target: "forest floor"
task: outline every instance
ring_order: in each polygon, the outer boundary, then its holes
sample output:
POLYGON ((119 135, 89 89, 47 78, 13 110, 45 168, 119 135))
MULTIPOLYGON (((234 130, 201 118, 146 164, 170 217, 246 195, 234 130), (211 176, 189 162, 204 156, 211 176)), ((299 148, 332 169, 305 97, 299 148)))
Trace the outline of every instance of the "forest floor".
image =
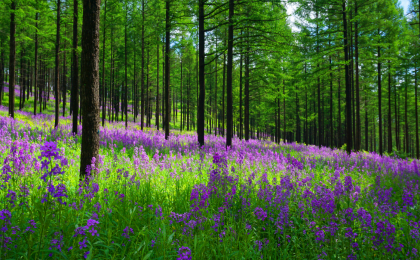
POLYGON ((80 181, 79 174, 81 135, 72 136, 70 117, 62 117, 58 129, 53 129, 53 104, 49 102, 44 114, 33 116, 29 99, 22 111, 16 111, 15 121, 7 116, 7 105, 0 108, 0 125, 1 199, 0 224, 2 228, 0 254, 5 259, 135 259, 394 259, 417 259, 420 247, 419 160, 403 159, 363 152, 347 155, 344 151, 292 143, 277 144, 267 141, 234 139, 232 148, 226 150, 223 136, 205 135, 205 146, 200 148, 193 133, 174 132, 167 141, 164 137, 164 132, 149 127, 142 131, 132 122, 126 131, 123 122, 108 123, 100 132, 100 155, 98 165, 91 167, 89 177, 80 181))

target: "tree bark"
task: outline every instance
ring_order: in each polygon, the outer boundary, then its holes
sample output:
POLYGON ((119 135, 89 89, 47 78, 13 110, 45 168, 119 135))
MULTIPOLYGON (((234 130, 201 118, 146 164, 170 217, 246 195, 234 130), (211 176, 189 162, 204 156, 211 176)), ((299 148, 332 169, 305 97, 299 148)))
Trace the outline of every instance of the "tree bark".
POLYGON ((343 13, 344 37, 345 71, 346 96, 346 141, 347 145, 346 150, 349 155, 351 153, 352 143, 352 133, 351 106, 351 88, 348 62, 349 60, 347 32, 347 27, 346 8, 346 4, 344 0, 342 6, 343 13))
POLYGON ((106 42, 106 24, 107 4, 107 0, 105 0, 104 13, 104 17, 103 36, 103 44, 102 48, 103 50, 102 68, 102 127, 104 127, 106 115, 106 111, 105 106, 106 108, 106 103, 105 96, 106 98, 105 77, 105 62, 106 42))
POLYGON ((73 25, 73 44, 72 53, 73 57, 72 72, 72 92, 71 103, 73 116, 72 129, 72 134, 77 134, 78 130, 78 120, 77 122, 78 117, 79 95, 78 72, 79 71, 78 64, 77 45, 78 47, 78 35, 77 31, 78 27, 78 0, 74 0, 73 25))
MULTIPOLYGON (((356 86, 356 135, 355 146, 355 150, 358 151, 361 149, 361 130, 360 109, 360 96, 359 75, 359 57, 358 36, 358 21, 356 21, 355 24, 355 56, 356 78, 356 82, 355 80, 356 86)), ((355 1, 355 16, 357 17, 358 12, 358 8, 357 1, 355 1)))
POLYGON ((245 94, 244 107, 244 130, 245 140, 248 141, 249 139, 249 107, 250 103, 249 92, 249 76, 250 78, 249 63, 250 48, 249 39, 249 32, 247 28, 247 34, 246 45, 247 43, 245 58, 245 83, 244 90, 245 94))
MULTIPOLYGON (((378 78, 378 105, 379 119, 378 117, 379 123, 379 154, 382 155, 383 155, 383 149, 382 122, 382 105, 381 107, 382 97, 381 78, 381 73, 380 50, 380 46, 378 46, 378 62, 377 66, 378 78)), ((378 28, 378 35, 380 35, 380 32, 378 28)))
POLYGON ((82 38, 82 59, 81 63, 83 68, 81 76, 81 86, 83 90, 82 113, 83 117, 82 128, 82 137, 81 154, 80 173, 81 177, 85 177, 87 166, 92 164, 92 158, 96 158, 95 165, 98 165, 99 139, 99 126, 100 122, 99 113, 99 35, 100 13, 100 0, 83 0, 83 15, 82 38))
POLYGON ((415 92, 415 115, 416 133, 415 141, 416 139, 416 158, 419 159, 420 159, 419 142, 419 131, 418 112, 418 96, 417 77, 417 68, 415 68, 415 86, 414 84, 415 92))
MULTIPOLYGON (((145 49, 144 42, 145 38, 144 37, 144 12, 145 14, 144 5, 144 0, 142 0, 142 23, 141 42, 142 40, 141 51, 142 55, 141 62, 141 87, 141 119, 140 117, 141 125, 141 129, 143 132, 144 124, 144 109, 145 111, 144 100, 144 47, 145 49)), ((169 10, 167 10, 167 21, 169 18, 169 10)), ((169 4, 168 1, 170 0, 166 0, 167 2, 167 8, 169 8, 169 4)))
POLYGON ((55 90, 55 126, 57 129, 59 122, 59 103, 60 99, 59 94, 59 61, 60 41, 60 16, 61 4, 61 0, 57 0, 57 28, 56 32, 55 61, 55 90))
POLYGON ((388 62, 388 85, 388 153, 391 154, 392 152, 392 128, 391 109, 391 67, 389 59, 388 62))
POLYGON ((169 97, 170 85, 170 63, 169 65, 170 59, 170 32, 171 28, 170 19, 170 0, 166 0, 166 38, 165 43, 166 41, 165 56, 165 106, 166 110, 165 117, 165 138, 167 141, 169 137, 169 133, 170 109, 170 101, 169 97))
POLYGON ((205 55, 205 49, 204 14, 204 8, 205 0, 199 0, 199 30, 198 34, 199 38, 199 44, 198 61, 199 65, 198 72, 199 73, 198 77, 199 93, 198 108, 197 129, 198 141, 201 147, 204 145, 204 139, 205 109, 205 59, 204 61, 205 55))
MULTIPOLYGON (((2 104, 4 89, 4 55, 3 42, 3 38, 0 38, 0 107, 2 104)), ((36 42, 35 44, 37 45, 37 42, 35 41, 36 42)), ((35 102, 35 106, 36 108, 36 104, 35 102)), ((36 101, 36 98, 35 99, 36 101)))
POLYGON ((158 38, 157 45, 157 79, 156 77, 157 84, 157 88, 156 105, 156 125, 158 132, 159 130, 159 112, 160 114, 159 107, 159 98, 160 100, 159 91, 159 40, 158 38))
MULTIPOLYGON (((126 18, 124 40, 125 59, 125 95, 124 99, 125 115, 125 125, 126 131, 128 128, 128 86, 127 67, 127 32, 128 14, 128 6, 126 6, 126 18)), ((143 18, 144 16, 144 11, 143 13, 143 18)))
POLYGON ((228 50, 227 71, 227 117, 226 115, 227 121, 226 147, 232 146, 233 114, 233 108, 232 85, 233 77, 232 73, 233 65, 233 39, 234 27, 233 23, 234 9, 234 0, 229 0, 229 16, 228 39, 228 45, 227 52, 228 50))
POLYGON ((12 0, 11 4, 11 8, 10 33, 10 39, 9 44, 10 48, 9 55, 9 109, 8 114, 9 112, 10 117, 14 118, 15 96, 15 76, 16 54, 16 41, 15 37, 16 29, 15 17, 16 5, 16 0, 12 0))

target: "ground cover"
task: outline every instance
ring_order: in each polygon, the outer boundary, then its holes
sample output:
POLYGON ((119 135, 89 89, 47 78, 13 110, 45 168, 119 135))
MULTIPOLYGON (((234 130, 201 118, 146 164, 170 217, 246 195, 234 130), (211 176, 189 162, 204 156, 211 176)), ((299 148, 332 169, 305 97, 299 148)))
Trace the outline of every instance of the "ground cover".
POLYGON ((344 151, 292 143, 278 145, 268 141, 251 140, 247 142, 235 138, 231 149, 225 150, 224 138, 206 135, 206 145, 200 149, 193 134, 173 134, 165 141, 163 133, 153 129, 139 130, 138 124, 130 123, 128 131, 124 129, 124 123, 109 123, 100 131, 101 143, 98 168, 93 164, 87 170, 89 178, 79 181, 80 135, 70 135, 70 121, 62 120, 59 129, 52 129, 50 115, 31 116, 28 112, 16 112, 16 120, 8 119, 5 107, 0 107, 0 155, 1 177, 0 238, 2 259, 265 259, 417 259, 419 247, 419 161, 378 155, 364 152, 347 155, 344 151))

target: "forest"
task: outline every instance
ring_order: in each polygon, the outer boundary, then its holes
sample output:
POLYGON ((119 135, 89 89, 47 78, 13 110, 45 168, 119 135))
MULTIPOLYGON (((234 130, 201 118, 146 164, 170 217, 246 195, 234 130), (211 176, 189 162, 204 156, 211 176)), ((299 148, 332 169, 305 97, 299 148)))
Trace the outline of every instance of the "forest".
POLYGON ((2 0, 0 4, 0 195, 0 258, 15 259, 236 259, 417 259, 420 248, 419 173, 418 71, 420 64, 420 1, 408 0, 54 0, 2 0))

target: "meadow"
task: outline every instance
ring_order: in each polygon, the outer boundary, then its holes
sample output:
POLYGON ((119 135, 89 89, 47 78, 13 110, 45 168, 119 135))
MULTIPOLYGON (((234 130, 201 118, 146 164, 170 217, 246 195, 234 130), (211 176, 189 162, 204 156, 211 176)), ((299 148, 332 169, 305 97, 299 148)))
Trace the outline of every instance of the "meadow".
POLYGON ((363 152, 348 154, 343 150, 292 143, 277 144, 267 140, 241 140, 234 138, 232 147, 226 151, 224 138, 207 135, 205 139, 206 145, 200 148, 195 134, 175 132, 166 141, 163 133, 151 128, 141 131, 138 124, 130 122, 127 131, 122 123, 108 123, 100 132, 101 142, 98 169, 93 160, 86 179, 79 179, 80 134, 73 137, 69 118, 62 118, 59 128, 53 129, 53 116, 46 114, 34 116, 28 111, 17 111, 15 121, 7 116, 7 107, 0 107, 0 160, 1 172, 0 251, 1 259, 418 259, 420 233, 419 186, 419 161, 363 152))

